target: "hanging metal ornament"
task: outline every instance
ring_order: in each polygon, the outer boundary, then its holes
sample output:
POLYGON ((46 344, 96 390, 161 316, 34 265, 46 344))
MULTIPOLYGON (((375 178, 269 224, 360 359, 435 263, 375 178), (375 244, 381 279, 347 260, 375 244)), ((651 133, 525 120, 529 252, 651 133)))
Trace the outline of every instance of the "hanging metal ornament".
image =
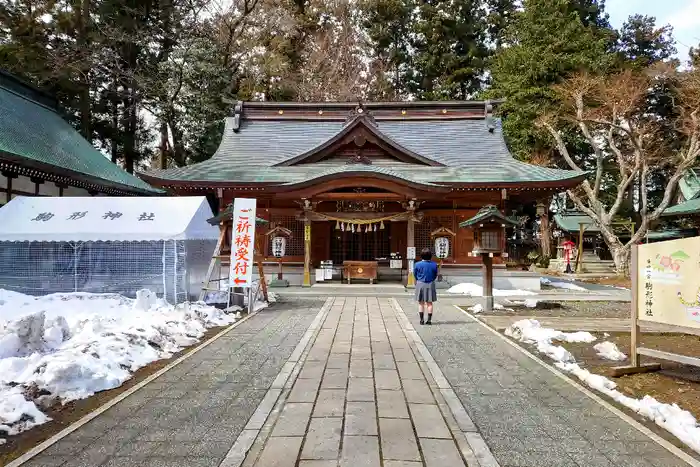
POLYGON ((340 229, 340 225, 339 221, 336 221, 336 224, 335 229, 338 230, 340 229))
POLYGON ((381 221, 380 224, 380 229, 383 230, 385 228, 384 225, 383 221, 381 221))

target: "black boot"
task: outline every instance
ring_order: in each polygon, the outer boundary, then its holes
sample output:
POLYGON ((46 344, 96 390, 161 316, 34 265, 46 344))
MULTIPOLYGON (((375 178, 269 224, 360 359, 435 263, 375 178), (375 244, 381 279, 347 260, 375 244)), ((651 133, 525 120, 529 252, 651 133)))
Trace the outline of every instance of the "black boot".
POLYGON ((429 316, 428 317, 427 320, 425 324, 429 325, 433 324, 431 323, 432 317, 432 313, 431 313, 427 315, 429 316))
POLYGON ((419 312, 420 324, 423 325, 424 323, 424 314, 423 312, 419 312))

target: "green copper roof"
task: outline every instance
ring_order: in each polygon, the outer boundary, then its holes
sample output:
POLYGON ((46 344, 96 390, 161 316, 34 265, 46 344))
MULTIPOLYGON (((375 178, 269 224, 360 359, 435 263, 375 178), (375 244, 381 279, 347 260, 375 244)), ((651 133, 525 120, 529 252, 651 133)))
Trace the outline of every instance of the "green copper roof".
POLYGON ((460 223, 459 227, 463 228, 470 227, 488 220, 499 222, 505 225, 514 225, 517 223, 512 220, 501 213, 497 206, 489 205, 481 208, 475 216, 460 223))
POLYGON ((646 236, 647 240, 654 241, 668 240, 696 236, 697 234, 696 229, 668 229, 664 230, 660 230, 648 231, 646 236))
POLYGON ((587 215, 579 213, 566 213, 562 214, 554 214, 554 221, 560 229, 569 232, 579 232, 580 226, 582 223, 586 233, 596 233, 600 232, 600 228, 595 223, 593 219, 587 215))
POLYGON ((166 181, 293 184, 326 175, 342 175, 351 172, 374 173, 426 185, 439 185, 444 183, 477 184, 495 184, 553 182, 570 181, 583 178, 585 173, 530 165, 513 159, 506 146, 499 120, 494 118, 492 127, 483 119, 468 118, 464 119, 388 120, 376 119, 377 132, 407 151, 435 164, 431 165, 394 160, 391 156, 373 160, 371 165, 355 164, 346 165, 345 160, 331 159, 308 163, 299 160, 299 156, 313 153, 342 134, 345 124, 341 121, 315 120, 311 121, 263 119, 257 120, 242 119, 239 128, 234 131, 234 118, 227 118, 220 147, 210 160, 184 167, 151 171, 144 174, 168 185, 166 181), (291 161, 296 161, 295 165, 283 165, 291 161))
POLYGON ((128 191, 147 192, 161 192, 115 165, 96 149, 56 112, 49 97, 5 73, 0 71, 0 154, 17 160, 20 165, 22 160, 55 167, 82 174, 110 186, 128 191))
POLYGON ((679 182, 679 188, 684 199, 689 200, 696 198, 700 195, 700 168, 690 168, 684 175, 679 182))
POLYGON ((662 216, 674 216, 695 215, 700 213, 700 198, 694 198, 679 204, 666 209, 662 214, 662 216))
MULTIPOLYGON (((216 225, 220 224, 223 220, 227 220, 232 218, 233 205, 229 204, 224 210, 215 216, 206 221, 212 225, 216 225)), ((256 225, 263 225, 268 223, 268 221, 262 218, 256 217, 256 225)))

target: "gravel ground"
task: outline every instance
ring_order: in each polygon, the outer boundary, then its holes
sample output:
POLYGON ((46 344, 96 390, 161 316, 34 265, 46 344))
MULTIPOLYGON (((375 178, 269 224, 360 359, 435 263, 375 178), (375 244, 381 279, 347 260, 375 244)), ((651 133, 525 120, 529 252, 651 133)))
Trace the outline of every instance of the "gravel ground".
MULTIPOLYGON (((618 318, 626 318, 630 316, 630 303, 626 302, 602 301, 582 301, 550 302, 544 301, 538 303, 536 308, 529 308, 522 305, 515 305, 509 304, 507 300, 496 298, 497 302, 512 310, 495 310, 487 315, 496 316, 524 316, 579 317, 618 318)), ((469 306, 463 306, 465 310, 469 306)))

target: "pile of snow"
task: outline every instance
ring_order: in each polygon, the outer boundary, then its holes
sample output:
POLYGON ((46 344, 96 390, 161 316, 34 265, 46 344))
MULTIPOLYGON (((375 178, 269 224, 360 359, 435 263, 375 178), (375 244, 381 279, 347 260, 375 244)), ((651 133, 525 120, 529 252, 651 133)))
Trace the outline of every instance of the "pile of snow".
MULTIPOLYGON (((468 311, 473 312, 471 313, 477 314, 481 313, 485 310, 481 304, 478 304, 468 308, 468 311)), ((494 303, 493 305, 493 309, 495 310, 510 311, 514 311, 513 309, 509 308, 507 308, 503 305, 498 303, 494 303)))
POLYGON ((532 319, 524 319, 512 324, 510 327, 505 330, 505 334, 523 342, 535 344, 540 352, 547 354, 553 359, 559 362, 571 362, 575 361, 573 356, 563 347, 551 344, 553 340, 569 342, 581 342, 590 343, 596 340, 594 336, 587 332, 581 332, 569 333, 541 327, 539 321, 532 319))
POLYGON ((541 277, 539 282, 543 285, 547 285, 554 288, 564 289, 576 291, 586 291, 587 289, 583 287, 567 281, 553 281, 545 277, 541 277))
MULTIPOLYGON (((650 396, 646 395, 641 399, 635 399, 625 395, 616 389, 617 384, 603 376, 592 373, 578 365, 571 354, 562 347, 551 344, 553 339, 562 340, 554 336, 569 336, 573 335, 551 329, 541 328, 538 322, 531 320, 523 320, 515 323, 504 332, 508 335, 523 342, 535 343, 539 351, 548 355, 555 361, 555 366, 575 376, 588 386, 600 392, 654 422, 671 433, 695 451, 700 453, 700 427, 695 417, 689 412, 680 408, 677 404, 668 404, 660 402, 650 396)), ((572 333, 582 337, 588 333, 572 333)))
POLYGON ((608 360, 617 361, 622 361, 627 359, 627 357, 624 353, 619 350, 617 346, 614 343, 607 341, 596 344, 594 348, 600 357, 608 360))
MULTIPOLYGON (((476 297, 483 296, 483 288, 479 285, 472 283, 461 283, 453 286, 447 290, 447 293, 454 294, 461 294, 476 297)), ((512 296, 535 295, 537 294, 535 292, 522 290, 501 290, 493 288, 493 296, 512 296)))
POLYGON ((197 343, 208 328, 232 324, 236 318, 204 303, 186 303, 176 306, 171 305, 148 290, 140 290, 134 300, 115 294, 68 293, 33 297, 0 289, 0 436, 14 435, 49 420, 40 409, 58 402, 66 402, 86 398, 97 392, 118 387, 131 377, 133 372, 156 360, 168 358, 184 347, 197 343))

